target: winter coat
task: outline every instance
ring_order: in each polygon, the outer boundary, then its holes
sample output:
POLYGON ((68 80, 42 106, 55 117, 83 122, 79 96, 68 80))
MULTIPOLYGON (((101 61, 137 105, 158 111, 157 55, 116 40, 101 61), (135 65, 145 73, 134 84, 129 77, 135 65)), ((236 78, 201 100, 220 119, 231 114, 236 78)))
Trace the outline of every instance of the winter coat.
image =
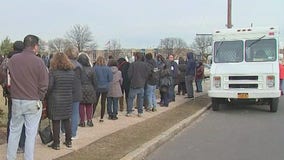
POLYGON ((121 97, 122 95, 121 85, 123 81, 121 71, 120 72, 116 66, 112 66, 111 68, 113 76, 113 80, 110 83, 110 85, 107 97, 121 97))
POLYGON ((179 72, 177 63, 174 61, 170 61, 169 64, 170 62, 170 66, 171 72, 170 73, 174 83, 175 84, 179 83, 178 82, 178 76, 179 72))
POLYGON ((70 59, 70 60, 74 66, 74 71, 75 75, 73 86, 74 87, 73 92, 73 102, 80 102, 82 98, 81 80, 82 74, 82 65, 76 60, 70 59))
POLYGON ((186 63, 180 63, 182 64, 178 64, 178 68, 180 72, 180 74, 178 74, 177 81, 178 79, 178 83, 185 82, 185 77, 186 67, 186 63))
POLYGON ((112 72, 109 66, 101 66, 95 65, 94 68, 97 79, 97 92, 108 92, 110 83, 112 81, 113 77, 112 72))
POLYGON ((134 61, 136 62, 131 63, 128 72, 128 76, 130 80, 130 87, 133 88, 144 88, 145 85, 147 80, 150 73, 150 70, 146 63, 140 60, 134 61))
POLYGON ((80 102, 82 103, 91 104, 95 103, 96 99, 96 89, 97 85, 95 73, 92 67, 88 67, 84 66, 82 70, 82 75, 81 79, 82 83, 82 100, 80 102))
POLYGON ((196 64, 196 63, 194 59, 193 53, 192 52, 188 52, 190 53, 187 53, 187 59, 186 70, 186 74, 184 75, 189 76, 195 76, 196 64))
POLYGON ((158 70, 159 71, 157 62, 153 59, 149 59, 151 60, 147 60, 146 63, 147 63, 149 68, 150 68, 150 74, 147 80, 147 84, 152 85, 157 85, 159 80, 159 74, 158 70))
POLYGON ((48 118, 52 120, 60 120, 67 119, 71 118, 72 112, 72 96, 74 76, 74 71, 70 70, 57 70, 53 71, 49 71, 49 82, 47 98, 48 100, 48 118))
POLYGON ((130 65, 131 64, 124 59, 125 58, 122 58, 118 59, 118 68, 121 72, 123 80, 122 86, 121 84, 122 89, 129 89, 130 87, 130 81, 128 77, 128 72, 127 74, 130 65))
POLYGON ((199 64, 196 68, 195 80, 196 79, 203 79, 204 77, 204 68, 203 64, 199 64))
POLYGON ((160 70, 160 74, 159 87, 160 91, 164 92, 168 92, 167 91, 170 85, 172 85, 173 81, 171 76, 171 72, 170 65, 168 62, 167 64, 165 64, 163 68, 160 70))

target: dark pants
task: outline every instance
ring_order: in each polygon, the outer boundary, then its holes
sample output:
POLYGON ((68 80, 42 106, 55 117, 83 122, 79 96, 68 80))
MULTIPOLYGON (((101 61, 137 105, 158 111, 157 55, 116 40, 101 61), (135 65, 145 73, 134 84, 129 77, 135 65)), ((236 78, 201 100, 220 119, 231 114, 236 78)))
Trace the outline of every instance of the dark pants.
POLYGON ((186 87, 185 82, 180 82, 178 85, 178 92, 180 95, 180 92, 183 96, 186 92, 186 87))
POLYGON ((100 96, 101 96, 101 117, 99 118, 103 119, 105 112, 106 102, 107 96, 107 92, 96 92, 97 100, 94 105, 93 108, 93 116, 94 116, 96 109, 100 96))
POLYGON ((129 94, 129 89, 131 88, 128 87, 126 88, 122 88, 122 94, 124 95, 125 92, 125 96, 120 97, 119 100, 120 111, 123 111, 124 109, 124 99, 125 97, 126 104, 127 106, 127 101, 129 94))
POLYGON ((65 142, 71 142, 71 123, 70 119, 64 119, 64 120, 52 120, 53 137, 53 143, 56 144, 60 144, 60 122, 61 121, 61 122, 64 126, 65 134, 65 142))
MULTIPOLYGON (((9 126, 10 128, 10 124, 12 112, 12 102, 11 98, 8 98, 8 115, 7 130, 7 143, 8 141, 10 131, 9 126)), ((20 148, 24 148, 25 144, 25 138, 26 140, 25 131, 25 125, 23 125, 21 134, 20 138, 19 145, 20 148)))

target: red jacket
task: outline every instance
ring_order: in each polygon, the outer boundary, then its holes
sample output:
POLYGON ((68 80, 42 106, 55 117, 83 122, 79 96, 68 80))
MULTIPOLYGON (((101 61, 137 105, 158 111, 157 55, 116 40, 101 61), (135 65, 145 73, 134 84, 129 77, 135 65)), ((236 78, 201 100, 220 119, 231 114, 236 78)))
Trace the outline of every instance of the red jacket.
POLYGON ((284 65, 280 64, 279 65, 280 79, 283 80, 284 80, 284 65))

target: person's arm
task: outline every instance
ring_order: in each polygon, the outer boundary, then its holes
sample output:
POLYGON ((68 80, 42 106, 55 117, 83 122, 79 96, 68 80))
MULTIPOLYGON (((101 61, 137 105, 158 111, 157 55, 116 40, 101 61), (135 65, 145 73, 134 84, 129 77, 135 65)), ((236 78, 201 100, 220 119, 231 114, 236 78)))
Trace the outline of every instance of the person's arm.
POLYGON ((45 95, 47 92, 47 91, 49 84, 49 75, 48 70, 45 65, 43 61, 42 60, 42 65, 40 66, 39 77, 39 87, 38 85, 39 89, 39 96, 40 100, 44 100, 45 96, 45 95))

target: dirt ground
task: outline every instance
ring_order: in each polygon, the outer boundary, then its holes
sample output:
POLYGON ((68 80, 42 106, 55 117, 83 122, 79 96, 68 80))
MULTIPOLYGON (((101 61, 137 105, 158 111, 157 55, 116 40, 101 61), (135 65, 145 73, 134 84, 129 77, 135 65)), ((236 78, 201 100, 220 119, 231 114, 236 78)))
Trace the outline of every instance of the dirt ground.
POLYGON ((66 155, 57 159, 58 160, 75 160, 79 159, 90 160, 117 160, 121 158, 130 152, 134 150, 143 144, 157 136, 179 122, 193 114, 211 102, 207 95, 206 96, 202 96, 190 101, 164 113, 151 118, 137 124, 124 129, 118 131, 112 134, 102 138, 95 142, 79 150, 66 155))

